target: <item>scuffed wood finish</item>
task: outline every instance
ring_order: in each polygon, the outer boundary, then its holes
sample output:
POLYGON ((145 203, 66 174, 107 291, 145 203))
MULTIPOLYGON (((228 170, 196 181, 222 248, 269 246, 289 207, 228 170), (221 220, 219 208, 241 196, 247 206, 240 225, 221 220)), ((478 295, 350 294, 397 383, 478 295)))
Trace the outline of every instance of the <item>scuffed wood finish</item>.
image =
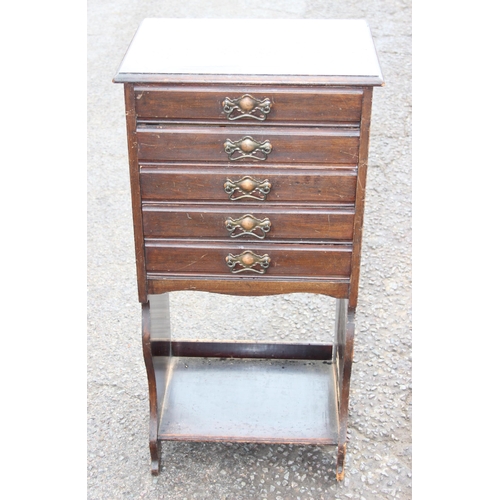
MULTIPOLYGON (((265 272, 264 276, 307 277, 314 277, 318 276, 334 278, 348 278, 351 270, 351 247, 347 245, 335 245, 291 244, 255 242, 242 244, 221 243, 216 241, 211 241, 187 243, 181 240, 146 240, 146 249, 147 272, 177 275, 206 275, 231 276, 231 271, 227 265, 226 258, 229 254, 237 255, 247 250, 251 251, 260 256, 267 255, 271 258, 269 266, 265 272)), ((253 278, 260 275, 250 271, 245 271, 239 275, 253 278)))
POLYGON ((231 207, 224 205, 213 206, 207 205, 187 206, 167 204, 149 204, 143 206, 144 234, 146 238, 194 238, 214 238, 227 240, 232 234, 239 235, 232 238, 242 244, 249 242, 255 242, 262 238, 267 241, 288 239, 295 240, 339 240, 347 241, 352 240, 354 209, 333 210, 315 208, 307 209, 288 209, 285 214, 282 207, 269 205, 256 207, 252 205, 239 205, 231 207), (243 234, 243 229, 237 229, 232 232, 228 231, 226 222, 230 219, 237 220, 246 215, 251 215, 260 221, 268 220, 271 228, 266 232, 258 226, 247 234, 243 234))
MULTIPOLYGON (((188 120, 198 122, 217 120, 227 123, 227 115, 223 109, 223 101, 227 98, 234 100, 248 94, 259 100, 270 99, 271 109, 261 124, 286 123, 286 125, 312 122, 325 123, 346 123, 359 122, 361 115, 362 89, 339 89, 303 88, 252 86, 237 87, 233 86, 178 86, 157 84, 135 86, 135 96, 138 121, 183 121, 188 120), (168 98, 164 97, 168 92, 168 98)), ((231 122, 236 125, 246 126, 256 123, 256 119, 251 117, 242 117, 231 122)))
POLYGON ((262 275, 242 279, 241 276, 194 275, 182 277, 156 273, 148 273, 148 294, 157 294, 182 290, 199 291, 242 296, 254 296, 277 295, 289 293, 312 293, 321 294, 337 298, 347 297, 349 292, 349 278, 328 278, 305 279, 301 277, 293 277, 279 278, 262 275))
POLYGON ((360 268, 364 211, 368 159, 369 133, 371 117, 371 111, 373 88, 368 88, 364 90, 363 109, 363 113, 361 123, 359 161, 356 194, 356 209, 354 225, 353 252, 353 263, 351 279, 351 286, 349 300, 349 307, 354 309, 357 305, 360 274, 360 268))
POLYGON ((174 125, 144 126, 137 127, 138 157, 140 161, 203 161, 212 162, 229 161, 240 164, 259 161, 279 164, 295 162, 299 163, 330 164, 334 158, 336 164, 357 164, 358 158, 359 134, 357 130, 346 129, 322 128, 315 129, 293 128, 285 130, 280 128, 248 126, 243 130, 236 126, 217 127, 174 125), (273 149, 266 160, 230 160, 224 146, 227 140, 236 142, 248 136, 261 143, 269 141, 273 149))
POLYGON ((139 299, 143 305, 143 350, 149 386, 150 412, 150 449, 153 474, 159 474, 160 440, 322 444, 337 444, 336 479, 344 479, 350 384, 358 294, 373 85, 384 84, 367 24, 358 20, 149 20, 143 22, 114 80, 124 83, 139 299), (330 344, 171 340, 167 292, 185 290, 247 296, 313 292, 337 298, 336 327, 330 344), (265 57, 230 57, 226 25, 259 27, 259 37, 248 37, 254 50, 265 57), (188 28, 199 35, 179 44, 180 35, 188 28), (229 109, 235 100, 244 105, 234 113, 229 109))
POLYGON ((355 310, 348 307, 348 300, 337 300, 336 330, 337 358, 338 369, 339 419, 338 450, 336 469, 337 480, 340 481, 344 479, 345 471, 344 467, 347 445, 347 424, 349 408, 349 400, 350 382, 353 358, 354 354, 355 310))
POLYGON ((259 165, 245 165, 229 166, 222 164, 216 166, 201 164, 149 164, 141 161, 140 176, 142 197, 143 201, 161 201, 168 200, 172 202, 185 201, 229 201, 235 206, 242 203, 255 203, 262 201, 248 198, 232 201, 223 188, 227 180, 236 181, 247 176, 253 177, 258 181, 269 181, 271 188, 265 198, 268 203, 277 202, 281 204, 312 203, 316 205, 329 204, 354 204, 356 192, 357 172, 356 166, 344 168, 305 168, 294 163, 278 168, 272 166, 266 167, 259 165))
POLYGON ((147 303, 142 304, 142 332, 143 354, 148 380, 150 409, 149 436, 149 443, 151 458, 151 471, 154 476, 159 474, 161 454, 160 447, 160 443, 158 439, 158 399, 155 367, 154 366, 151 345, 151 324, 150 305, 148 301, 147 303))
POLYGON ((147 300, 146 287, 146 276, 144 256, 143 233, 141 211, 141 202, 139 172, 137 166, 138 159, 137 154, 136 119, 136 114, 134 104, 134 92, 132 84, 125 84, 124 89, 126 122, 128 143, 129 171, 131 190, 132 212, 133 217, 136 261, 136 266, 138 289, 139 301, 144 304, 147 300))
POLYGON ((149 301, 142 305, 142 326, 143 354, 148 381, 150 408, 149 441, 151 460, 151 471, 153 475, 159 475, 161 455, 161 442, 158 435, 158 425, 166 394, 167 377, 159 375, 162 368, 165 372, 171 363, 169 298, 167 294, 149 296, 149 301), (159 342, 167 344, 168 348, 162 350, 161 359, 154 353, 155 347, 159 342))

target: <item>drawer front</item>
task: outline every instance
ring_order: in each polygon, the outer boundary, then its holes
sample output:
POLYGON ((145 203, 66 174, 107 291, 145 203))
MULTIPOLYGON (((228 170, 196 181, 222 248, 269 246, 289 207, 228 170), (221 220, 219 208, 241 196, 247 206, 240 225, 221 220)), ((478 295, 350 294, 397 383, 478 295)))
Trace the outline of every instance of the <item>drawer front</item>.
POLYGON ((216 243, 217 242, 187 243, 180 241, 172 241, 146 240, 145 248, 146 258, 146 271, 150 273, 161 273, 173 275, 235 275, 255 278, 261 276, 286 276, 346 278, 350 277, 352 248, 347 245, 296 245, 274 244, 268 245, 261 243, 243 245, 216 243))
POLYGON ((282 90, 274 88, 264 89, 260 87, 253 89, 218 87, 206 89, 170 87, 140 86, 135 88, 135 101, 137 117, 144 120, 186 120, 205 121, 218 120, 230 123, 269 123, 276 122, 299 123, 303 122, 344 123, 353 123, 361 121, 362 90, 340 90, 308 89, 282 90))
POLYGON ((335 211, 322 209, 308 210, 290 209, 286 211, 278 207, 264 207, 239 206, 235 209, 223 207, 217 208, 209 207, 145 205, 143 209, 143 225, 145 238, 221 238, 230 240, 247 241, 291 239, 298 240, 306 239, 319 240, 352 240, 353 232, 354 210, 335 211))
POLYGON ((299 169, 266 169, 261 167, 245 168, 230 168, 196 167, 196 169, 141 166, 140 175, 142 199, 148 201, 229 201, 233 204, 252 203, 263 201, 278 202, 345 203, 354 203, 356 190, 356 169, 350 169, 299 169))
POLYGON ((227 161, 234 163, 263 162, 280 164, 293 163, 345 164, 356 165, 358 160, 359 132, 335 129, 309 128, 282 129, 273 127, 245 128, 244 132, 234 127, 191 127, 177 126, 149 127, 145 126, 137 128, 138 150, 139 161, 210 161, 214 162, 227 161))

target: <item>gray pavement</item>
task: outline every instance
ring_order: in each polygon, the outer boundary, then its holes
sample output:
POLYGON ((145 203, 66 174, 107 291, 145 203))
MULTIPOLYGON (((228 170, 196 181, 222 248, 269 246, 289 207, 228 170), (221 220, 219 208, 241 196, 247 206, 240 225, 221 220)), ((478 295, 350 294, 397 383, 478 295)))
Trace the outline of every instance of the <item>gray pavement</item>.
MULTIPOLYGON (((376 499, 411 499, 411 138, 411 4, 409 0, 353 1, 328 2, 317 0, 175 1, 89 0, 88 9, 88 499, 104 499, 376 499), (372 30, 387 85, 374 91, 374 98, 360 290, 351 391, 350 426, 345 482, 335 482, 335 447, 196 443, 164 443, 162 453, 163 467, 159 478, 151 477, 148 443, 148 414, 147 381, 141 352, 140 309, 137 298, 122 86, 110 82, 140 21, 146 17, 366 18, 372 30)), ((333 300, 323 296, 297 295, 253 299, 274 314, 264 315, 258 324, 242 325, 236 334, 243 338, 302 340, 331 340, 333 300)), ((240 307, 252 299, 182 292, 171 295, 174 337, 228 337, 236 333, 221 319, 228 307, 240 307)))

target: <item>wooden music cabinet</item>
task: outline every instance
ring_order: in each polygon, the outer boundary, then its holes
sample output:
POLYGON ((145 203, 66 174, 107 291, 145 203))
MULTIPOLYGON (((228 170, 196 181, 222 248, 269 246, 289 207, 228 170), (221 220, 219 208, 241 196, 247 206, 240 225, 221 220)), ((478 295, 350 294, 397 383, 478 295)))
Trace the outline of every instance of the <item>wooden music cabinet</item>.
MULTIPOLYGON (((142 22, 113 81, 124 84, 139 300, 142 304, 143 351, 149 386, 152 474, 159 474, 160 442, 164 440, 316 444, 338 444, 337 480, 343 479, 355 313, 357 304, 372 92, 383 80, 368 25, 360 20, 183 19, 147 19, 142 22), (169 331, 168 291, 188 290, 251 296, 304 292, 322 294, 336 298, 336 327, 331 343, 287 343, 240 341, 184 341, 171 339, 169 331)), ((238 315, 259 315, 253 311, 237 311, 230 321, 237 321, 238 315)))

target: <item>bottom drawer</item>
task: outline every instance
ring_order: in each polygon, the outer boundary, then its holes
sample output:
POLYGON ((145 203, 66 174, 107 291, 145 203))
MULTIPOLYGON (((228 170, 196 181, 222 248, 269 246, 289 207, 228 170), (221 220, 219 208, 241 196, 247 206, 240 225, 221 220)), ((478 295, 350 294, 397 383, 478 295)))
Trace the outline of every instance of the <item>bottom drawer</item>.
POLYGON ((186 243, 185 241, 168 240, 146 240, 146 272, 175 275, 237 275, 254 277, 259 275, 274 276, 290 276, 336 278, 346 278, 350 276, 352 247, 348 245, 279 244, 255 244, 239 245, 211 242, 186 243))

